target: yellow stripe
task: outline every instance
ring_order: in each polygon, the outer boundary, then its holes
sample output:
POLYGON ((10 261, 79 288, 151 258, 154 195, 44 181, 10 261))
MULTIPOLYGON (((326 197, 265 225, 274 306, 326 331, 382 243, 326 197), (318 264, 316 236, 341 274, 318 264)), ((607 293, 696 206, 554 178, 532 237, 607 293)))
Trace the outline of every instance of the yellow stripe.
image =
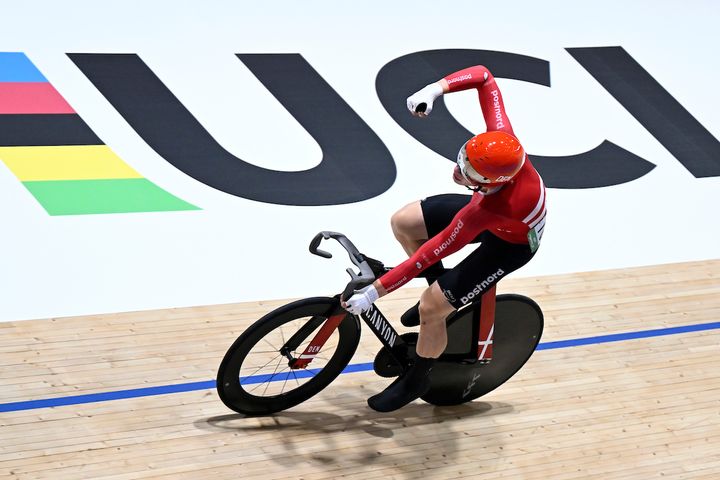
POLYGON ((143 177, 122 160, 107 145, 93 145, 89 146, 43 146, 21 147, 0 147, 0 158, 17 177, 21 181, 65 180, 137 178, 143 177))

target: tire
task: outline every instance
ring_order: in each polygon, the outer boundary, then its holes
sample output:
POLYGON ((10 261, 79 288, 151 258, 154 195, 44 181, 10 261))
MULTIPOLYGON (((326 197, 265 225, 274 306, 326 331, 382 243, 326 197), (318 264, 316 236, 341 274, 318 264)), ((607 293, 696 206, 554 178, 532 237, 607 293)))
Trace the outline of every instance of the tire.
POLYGON ((360 338, 360 323, 356 317, 349 314, 344 318, 307 369, 290 369, 288 358, 279 352, 283 344, 304 325, 319 322, 318 328, 308 329, 299 346, 291 354, 295 359, 302 353, 329 315, 338 310, 337 298, 315 297, 290 303, 267 314, 253 324, 237 338, 224 357, 218 371, 216 387, 222 402, 232 410, 247 415, 268 415, 296 406, 318 393, 333 381, 349 363, 357 348, 360 338))

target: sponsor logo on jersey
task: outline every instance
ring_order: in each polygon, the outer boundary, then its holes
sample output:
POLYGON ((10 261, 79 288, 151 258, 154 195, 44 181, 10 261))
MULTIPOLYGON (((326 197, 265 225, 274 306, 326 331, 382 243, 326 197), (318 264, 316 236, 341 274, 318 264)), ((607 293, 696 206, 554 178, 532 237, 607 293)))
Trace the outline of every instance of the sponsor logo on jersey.
POLYGON ((460 219, 457 224, 446 241, 443 242, 440 246, 433 250, 436 257, 438 256, 447 248, 454 242, 457 236, 464 225, 465 224, 460 219))
POLYGON ((402 279, 391 285, 386 289, 387 291, 391 291, 397 288, 402 285, 407 281, 407 277, 403 275, 402 279))
POLYGON ((474 289, 461 298, 461 303, 464 305, 468 303, 485 292, 485 290, 500 278, 505 273, 502 269, 498 269, 498 271, 490 275, 484 280, 476 285, 474 289))
POLYGON ((505 127, 503 120, 502 110, 500 105, 499 96, 498 90, 494 90, 490 92, 493 97, 493 107, 495 116, 496 124, 496 129, 500 129, 505 127))
POLYGON ((458 82, 472 79, 472 75, 470 74, 465 74, 457 77, 451 78, 451 79, 447 81, 448 85, 458 82))

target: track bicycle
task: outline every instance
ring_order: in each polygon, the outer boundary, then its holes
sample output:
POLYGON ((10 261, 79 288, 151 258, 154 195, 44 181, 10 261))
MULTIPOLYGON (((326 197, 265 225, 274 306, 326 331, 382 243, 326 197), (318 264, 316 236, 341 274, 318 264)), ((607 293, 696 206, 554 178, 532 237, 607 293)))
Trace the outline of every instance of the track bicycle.
MULTIPOLYGON (((375 304, 360 316, 352 315, 341 306, 341 298, 349 298, 354 291, 371 283, 390 269, 379 261, 363 255, 344 234, 322 230, 310 243, 310 253, 330 259, 332 254, 318 248, 323 239, 334 239, 348 252, 351 261, 359 270, 346 269, 351 279, 342 293, 331 297, 314 297, 295 301, 271 311, 247 328, 229 348, 219 367, 216 386, 221 400, 230 409, 246 415, 267 415, 291 408, 309 399, 325 388, 348 366, 359 344, 362 319, 383 345, 373 361, 373 370, 380 376, 389 378, 402 374, 414 354, 418 336, 416 332, 399 334, 375 304)), ((430 374, 430 390, 420 398, 433 405, 457 405, 481 397, 507 381, 527 362, 539 343, 543 328, 543 312, 531 298, 515 294, 496 295, 494 285, 479 298, 450 315, 447 320, 448 346, 436 362, 430 374)), ((419 323, 416 307, 404 314, 404 323, 419 323)))

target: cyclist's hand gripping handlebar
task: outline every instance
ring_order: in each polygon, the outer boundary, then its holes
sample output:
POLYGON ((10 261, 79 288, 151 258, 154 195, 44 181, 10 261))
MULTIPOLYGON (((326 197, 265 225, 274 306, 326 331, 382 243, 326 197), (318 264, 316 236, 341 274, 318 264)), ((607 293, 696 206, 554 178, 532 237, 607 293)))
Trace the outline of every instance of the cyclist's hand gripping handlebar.
POLYGON ((323 239, 334 239, 338 241, 348 253, 351 261, 355 265, 360 269, 359 273, 355 273, 351 268, 345 269, 351 278, 342 294, 342 301, 353 295, 354 291, 372 283, 375 279, 375 275, 363 254, 361 254, 350 240, 344 235, 340 233, 328 231, 322 231, 315 236, 311 242, 309 248, 310 252, 316 255, 326 258, 332 258, 332 254, 326 251, 317 248, 323 239))

